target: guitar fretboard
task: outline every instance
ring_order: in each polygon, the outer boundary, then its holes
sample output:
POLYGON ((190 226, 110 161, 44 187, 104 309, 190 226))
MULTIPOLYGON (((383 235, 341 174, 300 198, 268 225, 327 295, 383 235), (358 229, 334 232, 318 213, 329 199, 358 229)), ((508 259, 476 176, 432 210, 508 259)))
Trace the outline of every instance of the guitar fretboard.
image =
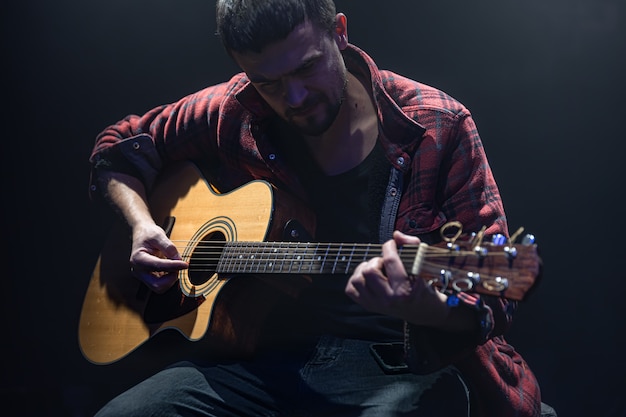
POLYGON ((381 254, 381 245, 375 244, 331 243, 274 242, 230 242, 225 245, 217 266, 217 273, 277 273, 310 274, 349 274, 362 262, 381 254))

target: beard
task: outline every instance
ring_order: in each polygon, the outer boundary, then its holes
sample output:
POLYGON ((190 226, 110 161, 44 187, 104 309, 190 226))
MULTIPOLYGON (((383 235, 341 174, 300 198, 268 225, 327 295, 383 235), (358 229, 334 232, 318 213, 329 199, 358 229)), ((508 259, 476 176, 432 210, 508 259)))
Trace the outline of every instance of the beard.
POLYGON ((332 126, 338 115, 342 105, 345 100, 347 87, 347 78, 344 73, 342 85, 338 97, 334 99, 324 94, 320 94, 310 97, 300 108, 287 110, 285 114, 285 118, 288 124, 302 135, 309 136, 319 136, 325 132, 332 126), (321 110, 310 114, 306 114, 316 107, 321 107, 321 110))

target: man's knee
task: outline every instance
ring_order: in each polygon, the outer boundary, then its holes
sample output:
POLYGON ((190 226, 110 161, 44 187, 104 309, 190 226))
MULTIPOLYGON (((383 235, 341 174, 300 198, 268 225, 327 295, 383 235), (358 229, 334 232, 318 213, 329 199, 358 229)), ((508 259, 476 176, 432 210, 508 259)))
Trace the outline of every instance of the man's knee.
POLYGON ((179 415, 180 409, 198 404, 197 393, 201 391, 206 391, 207 383, 204 374, 190 364, 177 364, 158 373, 126 391, 111 400, 97 413, 95 417, 144 417, 148 415, 179 415))

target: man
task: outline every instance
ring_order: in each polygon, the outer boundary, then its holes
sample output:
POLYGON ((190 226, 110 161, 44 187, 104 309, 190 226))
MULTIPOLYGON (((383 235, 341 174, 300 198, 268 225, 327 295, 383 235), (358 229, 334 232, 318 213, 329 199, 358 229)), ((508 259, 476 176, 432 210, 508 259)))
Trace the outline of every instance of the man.
POLYGON ((94 189, 101 189, 133 230, 130 262, 135 276, 158 294, 176 284, 179 271, 190 266, 151 215, 146 198, 162 168, 180 160, 197 162, 214 188, 226 193, 253 180, 262 179, 306 204, 316 219, 312 239, 319 242, 384 242, 381 254, 365 259, 350 275, 317 275, 297 296, 284 296, 273 306, 259 332, 261 336, 253 356, 239 360, 212 358, 201 366, 187 362, 173 365, 112 400, 98 415, 125 416, 165 415, 256 416, 400 416, 538 416, 541 399, 537 382, 523 359, 502 339, 516 304, 503 298, 440 291, 406 272, 397 247, 441 241, 440 228, 448 221, 458 221, 466 231, 508 234, 501 199, 469 111, 443 92, 376 67, 371 58, 348 41, 346 15, 336 13, 332 0, 217 0, 217 27, 227 52, 243 71, 231 79, 139 116, 130 116, 103 131, 97 139, 91 159, 94 165, 94 189), (398 354, 398 346, 410 353, 408 369, 403 363, 384 364, 398 354))

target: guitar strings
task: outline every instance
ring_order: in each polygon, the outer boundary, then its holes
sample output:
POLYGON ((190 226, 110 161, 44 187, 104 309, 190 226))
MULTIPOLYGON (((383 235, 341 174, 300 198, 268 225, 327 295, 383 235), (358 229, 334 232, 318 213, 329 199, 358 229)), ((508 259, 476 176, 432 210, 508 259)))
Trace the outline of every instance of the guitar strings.
MULTIPOLYGON (((294 244, 281 242, 274 244, 270 242, 217 242, 213 243, 200 242, 193 250, 194 257, 199 254, 219 258, 236 256, 241 259, 243 254, 252 256, 256 254, 280 256, 284 255, 299 256, 297 255, 327 256, 331 254, 354 257, 354 255, 363 254, 367 256, 380 256, 382 245, 374 244, 328 244, 324 243, 306 244, 302 243, 294 244), (226 252, 233 251, 234 255, 226 252)), ((459 251, 451 252, 445 248, 427 247, 426 256, 433 257, 462 256, 476 255, 473 251, 459 251)), ((400 256, 404 255, 414 256, 418 247, 414 245, 406 245, 400 249, 400 256)), ((501 253, 488 253, 487 256, 501 253)))
MULTIPOLYGON (((340 270, 351 271, 360 263, 380 254, 381 244, 309 243, 294 242, 199 241, 189 259, 190 263, 190 273, 217 272, 221 263, 226 263, 227 272, 280 272, 287 271, 315 273, 335 272, 338 265, 340 270), (224 253, 231 249, 235 254, 224 253), (325 268, 325 264, 331 265, 331 269, 325 268)), ((463 250, 452 252, 444 248, 427 246, 424 256, 428 258, 437 258, 476 257, 475 251, 463 250)), ((411 265, 417 252, 417 245, 405 245, 400 250, 400 258, 405 266, 411 265)), ((439 264, 425 261, 422 267, 423 274, 433 276, 439 275, 443 267, 439 264)), ((445 268, 454 274, 464 270, 447 264, 445 268)), ((501 252, 489 252, 481 257, 502 256, 501 252)), ((492 275, 484 275, 484 279, 493 279, 492 275)))
MULTIPOLYGON (((350 274, 362 262, 381 255, 382 244, 356 244, 334 243, 243 241, 217 241, 204 240, 196 241, 195 247, 190 248, 190 241, 174 241, 184 245, 191 254, 182 253, 190 263, 186 273, 195 280, 200 278, 208 282, 220 273, 231 274, 262 274, 266 273, 311 275, 322 274, 350 274)), ((465 249, 453 250, 436 246, 426 246, 418 277, 428 282, 432 286, 440 288, 456 287, 456 290, 463 291, 478 287, 479 292, 495 295, 506 293, 513 297, 508 287, 500 287, 502 280, 498 281, 499 276, 490 273, 499 271, 497 263, 510 267, 510 262, 503 251, 489 251, 485 253, 465 249), (480 274, 473 273, 472 268, 479 270, 480 274), (448 259, 447 263, 436 259, 448 259), (488 258, 497 260, 492 263, 488 258)), ((405 245, 399 248, 399 257, 408 272, 411 268, 419 249, 418 245, 405 245)))
MULTIPOLYGON (((198 255, 206 256, 208 260, 213 257, 217 259, 226 258, 241 260, 249 259, 243 256, 250 256, 252 261, 255 255, 290 256, 305 256, 309 255, 311 259, 315 257, 334 255, 354 258, 361 254, 365 257, 380 256, 382 245, 378 244, 366 244, 314 243, 256 242, 239 241, 229 242, 213 242, 199 241, 195 247, 192 255, 194 259, 202 259, 198 255), (226 253, 230 250, 233 254, 226 253)), ((489 252, 479 255, 470 250, 462 250, 451 252, 449 249, 427 246, 425 256, 430 257, 463 257, 472 256, 479 257, 502 256, 502 252, 489 252)), ((418 248, 416 245, 406 245, 399 248, 400 258, 414 257, 418 248)), ((186 248, 193 241, 177 241, 184 243, 186 248)))

